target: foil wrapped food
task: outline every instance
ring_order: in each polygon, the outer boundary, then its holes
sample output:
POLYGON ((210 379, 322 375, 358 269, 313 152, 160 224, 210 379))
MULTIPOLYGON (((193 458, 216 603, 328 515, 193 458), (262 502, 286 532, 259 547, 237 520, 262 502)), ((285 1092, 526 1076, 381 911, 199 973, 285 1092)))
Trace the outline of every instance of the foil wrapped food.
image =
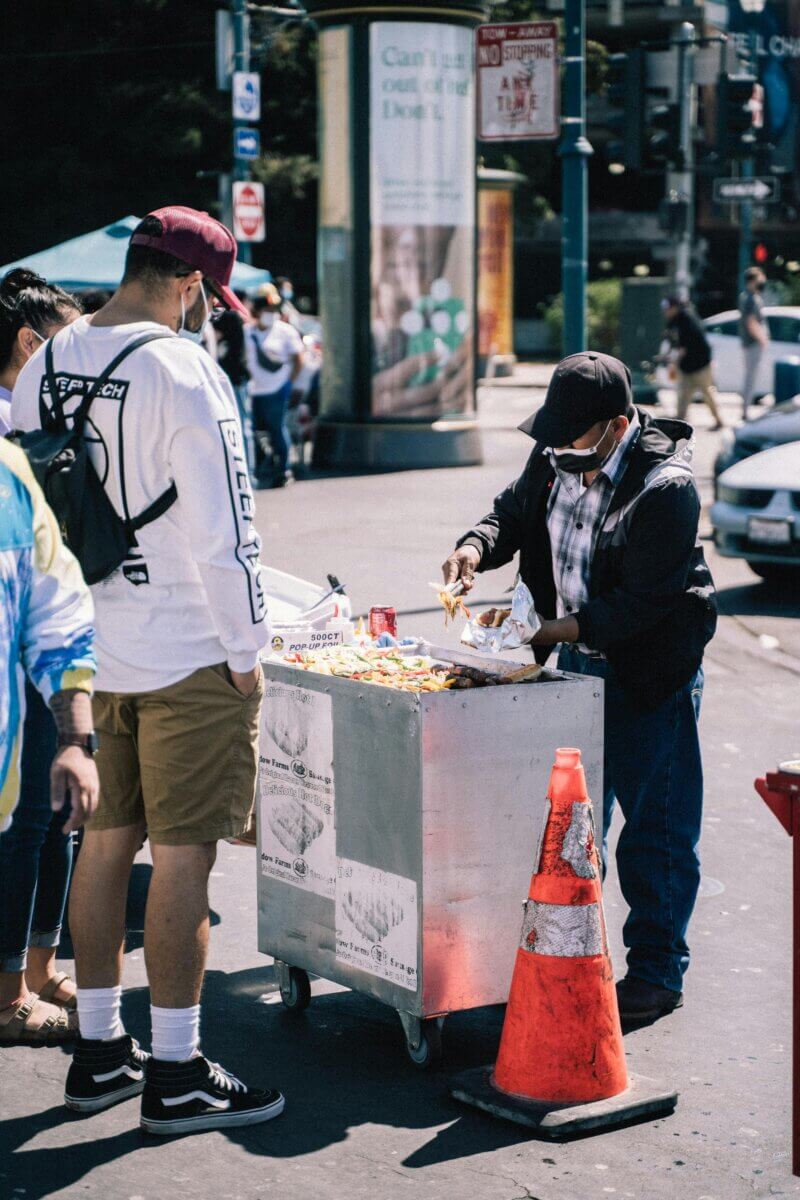
POLYGON ((497 627, 488 627, 480 623, 477 618, 470 619, 465 626, 461 636, 462 644, 489 654, 498 654, 505 650, 513 650, 530 643, 541 627, 541 620, 535 609, 535 604, 529 588, 523 583, 519 581, 514 590, 510 609, 507 615, 497 627))

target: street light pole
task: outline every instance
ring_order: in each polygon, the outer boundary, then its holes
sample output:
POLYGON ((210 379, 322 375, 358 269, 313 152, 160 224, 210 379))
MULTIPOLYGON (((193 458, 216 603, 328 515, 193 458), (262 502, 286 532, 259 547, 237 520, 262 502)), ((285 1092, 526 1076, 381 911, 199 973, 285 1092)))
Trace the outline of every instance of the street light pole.
MULTIPOLYGON (((247 0, 232 0, 234 51, 234 71, 250 71, 249 18, 247 12, 247 0)), ((251 177, 247 163, 238 158, 234 158, 233 176, 237 180, 247 180, 251 177)), ((252 251, 250 243, 239 241, 238 246, 238 261, 248 264, 252 264, 252 251)), ((248 129, 247 122, 234 120, 234 142, 235 144, 238 128, 248 129)))
POLYGON ((559 152, 562 158, 562 286, 564 301, 563 354, 567 356, 586 349, 586 292, 588 272, 588 158, 593 151, 586 137, 585 52, 585 0, 566 0, 565 15, 565 74, 563 130, 559 152))
POLYGON ((688 22, 683 22, 678 33, 678 98, 680 117, 680 146, 682 161, 680 170, 671 174, 670 186, 685 203, 685 220, 677 240, 675 256, 675 280, 676 290, 683 300, 689 300, 692 284, 691 259, 693 240, 694 212, 694 152, 692 130, 695 122, 696 92, 693 64, 696 34, 694 26, 688 22))

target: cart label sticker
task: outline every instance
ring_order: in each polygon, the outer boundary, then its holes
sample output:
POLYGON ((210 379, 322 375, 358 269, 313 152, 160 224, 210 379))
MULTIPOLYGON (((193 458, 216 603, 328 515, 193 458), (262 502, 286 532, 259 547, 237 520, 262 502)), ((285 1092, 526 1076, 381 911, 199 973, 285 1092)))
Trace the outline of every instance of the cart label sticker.
POLYGON ((418 945, 417 888, 415 881, 340 856, 338 860, 335 901, 336 941, 336 959, 414 992, 418 985, 417 955, 418 945))
POLYGON ((596 903, 578 906, 572 905, 556 905, 529 900, 526 905, 520 943, 521 949, 534 954, 558 957, 593 957, 605 951, 604 923, 600 906, 596 903))
POLYGON ((333 772, 332 696, 295 686, 268 682, 262 707, 259 752, 259 827, 261 874, 329 899, 334 899, 336 868, 335 839, 335 792, 333 772))

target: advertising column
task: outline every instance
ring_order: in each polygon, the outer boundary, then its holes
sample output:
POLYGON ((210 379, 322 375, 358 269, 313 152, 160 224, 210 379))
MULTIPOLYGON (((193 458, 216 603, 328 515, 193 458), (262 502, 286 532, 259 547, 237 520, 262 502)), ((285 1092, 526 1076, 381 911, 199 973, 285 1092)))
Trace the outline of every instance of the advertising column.
POLYGON ((480 374, 486 374, 488 359, 492 359, 492 375, 507 375, 512 373, 515 362, 513 316, 514 272, 514 189, 527 181, 525 177, 514 172, 481 168, 478 172, 478 359, 480 374))
POLYGON ((474 30, 486 13, 483 0, 438 0, 434 4, 372 0, 307 0, 307 10, 320 27, 320 146, 322 161, 319 262, 324 363, 314 465, 332 469, 396 469, 475 464, 483 459, 475 412, 476 298, 476 211, 474 30))
POLYGON ((433 23, 379 22, 371 26, 370 147, 371 248, 371 324, 373 344, 372 416, 379 418, 438 417, 472 412, 474 402, 473 351, 475 187, 474 144, 473 32, 466 28, 433 23))

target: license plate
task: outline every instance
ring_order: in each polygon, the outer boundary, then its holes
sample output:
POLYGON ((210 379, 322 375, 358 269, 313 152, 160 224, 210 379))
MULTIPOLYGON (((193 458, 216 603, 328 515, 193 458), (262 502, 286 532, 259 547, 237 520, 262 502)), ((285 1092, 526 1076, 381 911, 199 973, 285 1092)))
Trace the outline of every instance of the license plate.
POLYGON ((748 525, 748 535, 749 541, 772 545, 782 545, 789 544, 792 539, 792 527, 789 521, 758 518, 750 518, 748 525))

